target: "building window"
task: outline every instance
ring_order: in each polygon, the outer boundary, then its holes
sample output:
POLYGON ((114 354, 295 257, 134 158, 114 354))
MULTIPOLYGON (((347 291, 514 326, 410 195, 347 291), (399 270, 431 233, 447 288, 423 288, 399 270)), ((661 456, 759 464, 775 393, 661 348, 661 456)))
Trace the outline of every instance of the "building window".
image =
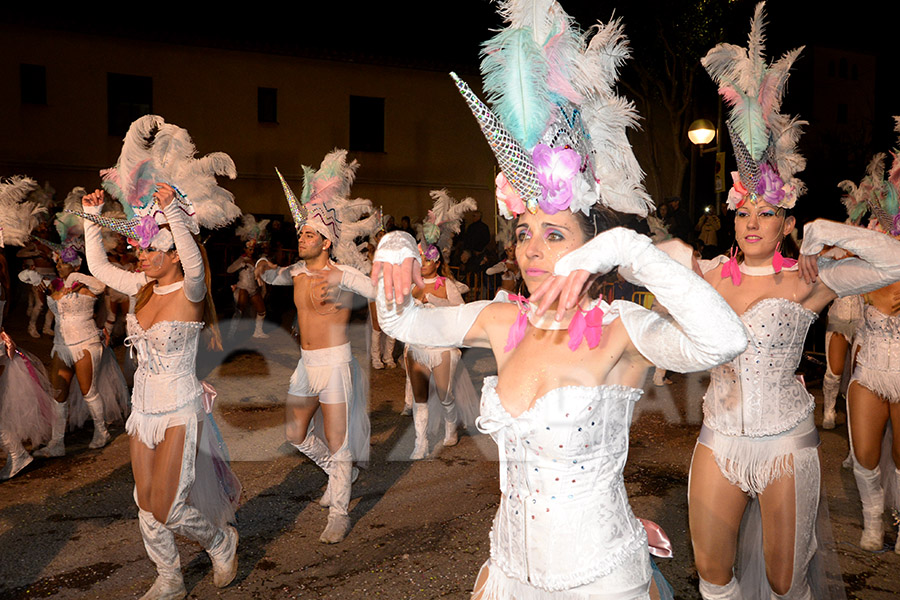
POLYGON ((844 103, 839 103, 837 106, 837 122, 840 124, 844 124, 848 123, 848 105, 844 103))
POLYGON ((261 123, 277 123, 277 88, 272 88, 258 87, 258 121, 261 123))
POLYGON ((21 100, 22 104, 43 105, 47 105, 46 67, 42 65, 20 64, 20 78, 21 100))
POLYGON ((108 134, 114 136, 124 136, 132 122, 142 116, 152 114, 152 78, 148 77, 113 73, 108 73, 107 81, 108 85, 108 134))
POLYGON ((349 147, 351 151, 384 152, 384 113, 385 99, 374 97, 350 96, 350 126, 349 147))
POLYGON ((844 79, 848 79, 848 64, 846 58, 840 58, 838 65, 838 74, 839 78, 844 79))

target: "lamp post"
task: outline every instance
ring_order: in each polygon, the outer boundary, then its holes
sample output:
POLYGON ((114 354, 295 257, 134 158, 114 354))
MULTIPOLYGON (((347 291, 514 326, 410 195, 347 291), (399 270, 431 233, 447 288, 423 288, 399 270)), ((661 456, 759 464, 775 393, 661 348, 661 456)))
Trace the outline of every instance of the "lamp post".
POLYGON ((706 153, 710 152, 714 152, 718 150, 718 146, 704 150, 703 146, 707 144, 716 138, 716 126, 710 121, 706 119, 698 119, 691 124, 688 130, 688 134, 689 140, 695 145, 692 149, 691 158, 690 192, 689 203, 689 212, 692 223, 694 222, 695 212, 696 172, 696 161, 695 156, 698 152, 701 156, 706 153))

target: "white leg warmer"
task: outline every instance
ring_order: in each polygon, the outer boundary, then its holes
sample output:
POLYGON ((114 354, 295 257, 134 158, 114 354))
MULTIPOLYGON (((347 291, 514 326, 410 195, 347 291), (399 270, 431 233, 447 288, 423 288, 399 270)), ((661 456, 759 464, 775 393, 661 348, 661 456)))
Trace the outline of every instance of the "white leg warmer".
POLYGON ((43 458, 52 457, 60 457, 65 455, 65 450, 64 439, 68 417, 68 402, 54 402, 52 404, 54 412, 52 426, 51 440, 46 446, 34 452, 34 456, 43 458))
POLYGON ((54 317, 53 312, 48 308, 45 315, 43 327, 42 332, 47 335, 52 336, 54 335, 53 323, 54 317))
POLYGON ((739 585, 736 579, 733 577, 725 586, 716 585, 708 582, 701 578, 699 584, 699 589, 701 597, 705 600, 743 600, 739 585))
POLYGON ((329 476, 330 504, 328 519, 326 527, 320 537, 320 541, 324 543, 338 543, 345 538, 350 528, 350 521, 348 512, 351 493, 352 475, 353 470, 351 453, 345 442, 345 446, 331 457, 332 470, 329 476))
POLYGON ((96 385, 84 398, 93 421, 94 427, 94 431, 92 440, 89 445, 89 448, 94 449, 103 447, 109 442, 110 436, 106 427, 103 402, 96 390, 96 385))
POLYGON ((881 472, 878 466, 871 470, 866 469, 854 461, 853 470, 861 498, 864 525, 860 541, 860 545, 864 550, 877 551, 883 549, 883 539, 884 533, 883 518, 885 495, 881 479, 881 472))
POLYGON ((253 335, 254 338, 260 338, 264 339, 270 336, 264 332, 263 327, 264 322, 266 313, 261 313, 256 315, 255 322, 255 327, 253 335))
POLYGON ((833 429, 835 425, 836 410, 835 409, 837 396, 839 391, 841 380, 841 375, 833 374, 830 369, 826 368, 822 386, 824 402, 824 407, 823 428, 828 429, 833 429))
POLYGON ((371 345, 370 350, 370 355, 372 367, 377 370, 385 369, 381 356, 381 344, 382 332, 374 329, 372 329, 371 345))
POLYGON ((386 368, 396 368, 397 365, 393 358, 393 354, 396 340, 384 333, 382 337, 384 344, 383 361, 386 368))
POLYGON ((34 460, 23 446, 20 440, 5 430, 0 430, 0 444, 7 453, 7 457, 5 466, 0 472, 0 481, 6 480, 12 478, 34 460))
POLYGON ((413 402, 413 416, 415 432, 415 444, 414 449, 410 457, 411 460, 419 460, 425 458, 428 450, 427 425, 428 425, 428 407, 426 403, 413 402))

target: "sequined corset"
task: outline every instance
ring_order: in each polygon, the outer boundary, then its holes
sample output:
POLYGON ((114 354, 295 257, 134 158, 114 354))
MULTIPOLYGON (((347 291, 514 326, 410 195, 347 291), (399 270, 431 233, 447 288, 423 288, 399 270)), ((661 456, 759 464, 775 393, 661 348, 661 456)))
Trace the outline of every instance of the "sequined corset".
POLYGON ((631 511, 624 484, 623 471, 627 456, 629 432, 634 404, 642 394, 641 390, 623 386, 565 387, 553 390, 536 400, 533 407, 514 418, 503 408, 496 390, 497 377, 486 377, 484 383, 478 428, 493 437, 499 448, 501 501, 491 532, 491 561, 509 575, 547 590, 561 590, 585 584, 618 568, 628 568, 625 557, 637 547, 647 545, 646 532, 631 511))
POLYGON ((862 298, 858 295, 853 295, 836 298, 833 302, 828 312, 828 320, 834 319, 849 322, 859 320, 862 316, 862 298))
POLYGON ((857 357, 858 365, 879 371, 900 373, 900 315, 890 316, 886 315, 871 305, 865 305, 864 320, 860 328, 857 339, 860 347, 857 357))
POLYGON ((99 330, 94 319, 94 305, 96 297, 73 292, 64 295, 58 300, 48 296, 48 307, 53 313, 56 318, 54 343, 64 345, 74 345, 99 336, 99 330))
POLYGON ((704 425, 724 435, 757 437, 777 434, 795 428, 814 408, 814 398, 794 375, 800 362, 807 331, 818 315, 798 304, 784 298, 769 298, 760 301, 747 310, 741 318, 747 330, 749 341, 747 350, 732 361, 712 369, 710 385, 704 398, 704 425))
POLYGON ((127 314, 127 327, 128 335, 124 344, 131 348, 132 355, 136 355, 138 365, 134 377, 132 400, 133 410, 144 413, 157 413, 168 412, 193 403, 198 403, 203 390, 196 376, 195 365, 200 331, 205 324, 201 322, 167 321, 157 322, 147 330, 143 330, 134 314, 127 314))
POLYGON ((254 270, 252 265, 247 265, 239 269, 237 287, 246 290, 250 293, 255 293, 258 289, 258 284, 255 277, 254 270))

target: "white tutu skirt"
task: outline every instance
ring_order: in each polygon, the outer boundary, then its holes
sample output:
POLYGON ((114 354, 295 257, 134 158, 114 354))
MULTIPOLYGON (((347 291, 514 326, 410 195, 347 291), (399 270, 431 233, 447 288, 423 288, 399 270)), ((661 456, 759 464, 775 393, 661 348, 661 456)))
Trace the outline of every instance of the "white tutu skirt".
POLYGON ((51 387, 44 367, 34 356, 19 349, 10 360, 3 352, 0 362, 3 372, 0 376, 0 427, 19 440, 30 440, 33 446, 42 444, 49 440, 54 412, 52 407, 54 391, 51 387))
MULTIPOLYGON (((474 430, 474 424, 480 412, 480 397, 473 386, 470 374, 461 359, 461 351, 456 348, 436 348, 408 345, 406 351, 409 357, 432 370, 432 371, 446 359, 445 353, 449 354, 451 374, 451 381, 449 394, 456 406, 458 423, 470 430, 474 430)), ((444 412, 433 376, 429 380, 428 412, 429 433, 433 434, 439 431, 443 431, 442 427, 444 412)))
MULTIPOLYGON (((79 349, 78 359, 86 352, 91 352, 94 368, 92 388, 98 391, 104 408, 104 417, 106 422, 124 422, 130 411, 130 393, 114 353, 98 341, 79 349)), ((76 376, 73 376, 68 393, 69 410, 68 427, 70 431, 81 427, 91 417, 76 376)), ((75 363, 66 364, 71 367, 75 363)))

